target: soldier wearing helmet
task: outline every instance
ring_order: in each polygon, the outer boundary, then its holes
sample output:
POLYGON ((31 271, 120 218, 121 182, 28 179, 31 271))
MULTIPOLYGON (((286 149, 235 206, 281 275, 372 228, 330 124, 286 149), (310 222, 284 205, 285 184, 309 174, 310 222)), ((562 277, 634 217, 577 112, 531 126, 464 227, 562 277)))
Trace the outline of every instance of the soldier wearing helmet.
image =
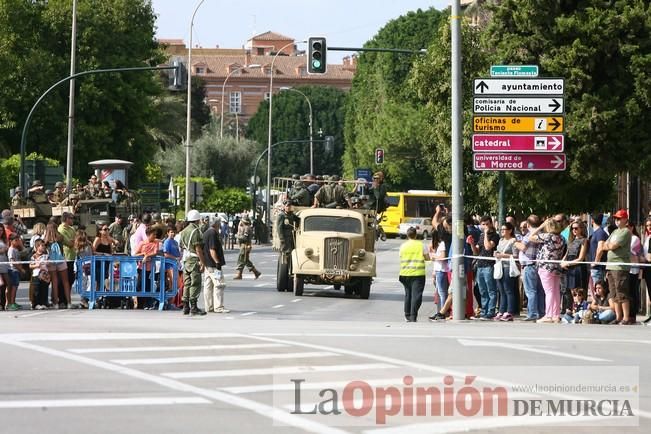
POLYGON ((14 189, 14 194, 11 201, 11 206, 13 207, 17 207, 26 206, 27 202, 25 198, 23 197, 23 193, 22 188, 19 186, 14 189))
POLYGON ((180 238, 179 246, 182 250, 184 288, 183 297, 183 315, 206 315, 205 311, 197 307, 198 299, 201 293, 201 280, 203 271, 205 267, 205 263, 202 234, 199 225, 201 218, 200 213, 196 210, 190 210, 185 218, 188 224, 179 234, 180 238))
POLYGON ((28 197, 35 203, 39 204, 44 203, 48 203, 48 199, 47 196, 43 190, 43 186, 40 180, 33 180, 32 185, 28 191, 28 197))
POLYGON ((291 200, 298 206, 306 206, 304 207, 310 206, 310 194, 301 181, 295 181, 294 184, 293 194, 288 198, 291 200))
POLYGON ((236 275, 234 276, 234 280, 241 280, 243 271, 245 266, 255 275, 256 280, 261 274, 250 260, 250 254, 252 247, 253 230, 250 218, 248 214, 244 214, 238 226, 237 236, 236 237, 240 247, 237 266, 236 275))
POLYGON ((55 190, 52 198, 54 202, 58 205, 62 204, 62 203, 66 198, 67 194, 66 193, 66 188, 65 184, 61 181, 59 181, 55 183, 55 190))

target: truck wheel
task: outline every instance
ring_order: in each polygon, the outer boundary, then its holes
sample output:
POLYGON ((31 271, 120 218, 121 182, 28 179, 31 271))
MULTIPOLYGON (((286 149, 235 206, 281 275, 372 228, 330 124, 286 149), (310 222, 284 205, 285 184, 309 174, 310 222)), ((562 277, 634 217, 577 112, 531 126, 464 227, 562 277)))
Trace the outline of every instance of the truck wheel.
POLYGON ((333 287, 335 290, 341 290, 341 286, 343 285, 340 284, 334 284, 333 287))
POLYGON ((277 274, 277 291, 281 292, 289 290, 289 264, 283 262, 282 255, 279 255, 278 259, 277 274))
POLYGON ((304 277, 300 275, 296 275, 294 276, 293 285, 293 291, 295 296, 301 296, 303 295, 304 285, 304 277))
POLYGON ((359 295, 361 299, 368 299, 370 295, 371 282, 371 278, 364 278, 360 280, 359 285, 359 295))

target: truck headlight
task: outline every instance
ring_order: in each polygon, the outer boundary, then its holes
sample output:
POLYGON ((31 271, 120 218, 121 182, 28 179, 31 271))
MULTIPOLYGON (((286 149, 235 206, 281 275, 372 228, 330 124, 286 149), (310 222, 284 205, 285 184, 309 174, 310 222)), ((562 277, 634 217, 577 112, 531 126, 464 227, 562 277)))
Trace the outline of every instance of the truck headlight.
POLYGON ((364 258, 364 257, 366 253, 364 249, 359 249, 358 253, 357 254, 358 257, 360 258, 364 258))
POLYGON ((313 249, 308 247, 304 250, 304 254, 309 258, 313 256, 314 252, 314 250, 313 249))

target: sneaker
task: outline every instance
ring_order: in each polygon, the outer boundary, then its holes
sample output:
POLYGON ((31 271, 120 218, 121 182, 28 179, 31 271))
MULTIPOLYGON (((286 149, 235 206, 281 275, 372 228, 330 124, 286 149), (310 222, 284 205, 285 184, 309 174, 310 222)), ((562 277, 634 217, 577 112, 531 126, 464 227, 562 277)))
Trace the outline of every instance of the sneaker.
POLYGON ((527 317, 522 320, 522 321, 529 322, 535 322, 539 319, 536 317, 527 317))
POLYGON ((38 305, 34 308, 37 310, 46 310, 48 309, 47 306, 43 305, 38 305))
POLYGON ((214 310, 215 313, 230 313, 230 310, 222 306, 215 309, 214 310))
POLYGON ((502 313, 497 313, 494 317, 493 319, 496 321, 502 320, 501 319, 504 314, 502 313))
POLYGON ((14 303, 15 304, 10 304, 7 308, 8 311, 15 311, 20 310, 20 306, 14 303))
POLYGON ((537 320, 536 323, 551 323, 553 322, 552 318, 548 317, 544 317, 537 320))
POLYGON ((66 309, 72 309, 73 307, 74 306, 70 303, 69 302, 66 306, 66 309))
POLYGON ((567 324, 571 322, 566 319, 568 318, 563 317, 561 321, 563 324, 567 324))
POLYGON ((650 316, 641 322, 644 324, 649 324, 647 323, 651 322, 651 316, 650 316))
POLYGON ((508 322, 512 322, 514 320, 512 315, 508 313, 504 313, 500 319, 500 321, 508 322))
POLYGON ((480 321, 491 321, 492 319, 492 317, 485 315, 481 316, 479 318, 480 321))

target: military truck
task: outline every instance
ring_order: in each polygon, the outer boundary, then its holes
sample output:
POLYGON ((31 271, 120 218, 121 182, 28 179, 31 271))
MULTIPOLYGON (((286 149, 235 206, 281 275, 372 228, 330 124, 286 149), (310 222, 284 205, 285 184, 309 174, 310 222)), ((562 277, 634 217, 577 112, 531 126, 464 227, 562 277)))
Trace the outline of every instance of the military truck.
POLYGON ((281 252, 279 256, 277 272, 277 290, 282 291, 292 291, 297 296, 303 295, 305 284, 320 285, 333 285, 335 289, 341 289, 342 285, 347 295, 357 295, 364 300, 369 298, 372 281, 376 274, 374 211, 355 209, 304 208, 296 211, 301 223, 295 233, 295 248, 288 259, 281 252))

